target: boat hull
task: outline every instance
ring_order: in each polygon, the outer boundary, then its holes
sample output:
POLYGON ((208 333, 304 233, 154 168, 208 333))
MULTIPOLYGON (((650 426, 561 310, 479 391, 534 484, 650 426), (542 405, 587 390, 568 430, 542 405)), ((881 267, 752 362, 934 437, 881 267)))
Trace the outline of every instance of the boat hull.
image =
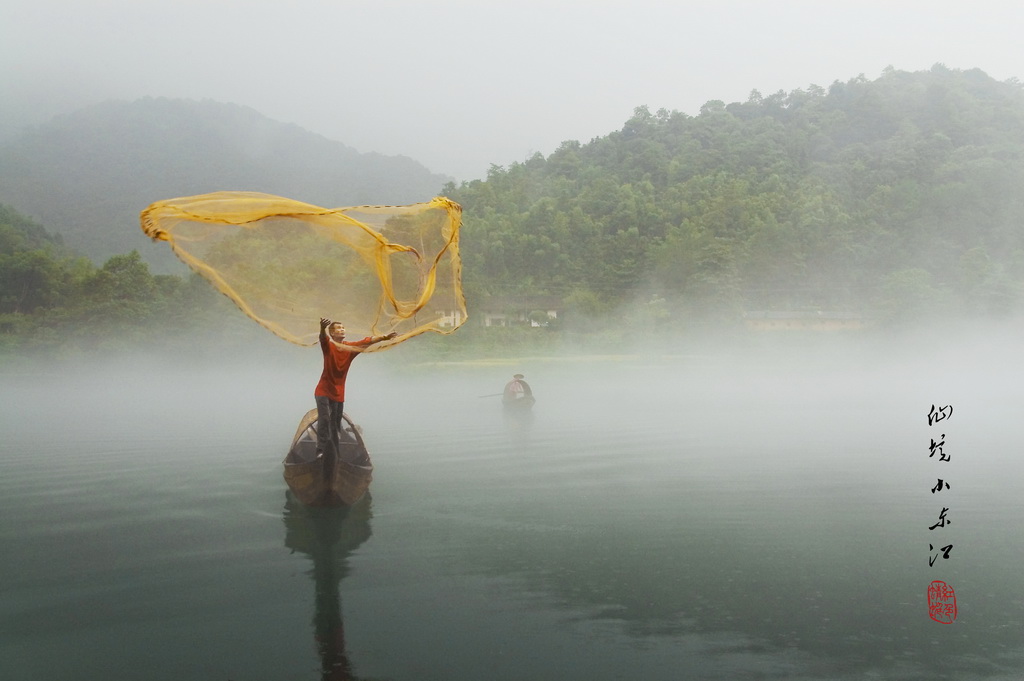
POLYGON ((507 411, 529 411, 535 403, 535 399, 531 394, 518 399, 510 398, 503 398, 503 408, 507 411))
POLYGON ((360 500, 366 493, 372 479, 373 467, 357 426, 350 420, 347 414, 343 415, 342 438, 338 446, 337 457, 331 452, 316 457, 316 432, 317 410, 313 409, 306 413, 300 421, 290 448, 284 460, 284 479, 295 496, 301 503, 310 506, 351 506, 360 500))

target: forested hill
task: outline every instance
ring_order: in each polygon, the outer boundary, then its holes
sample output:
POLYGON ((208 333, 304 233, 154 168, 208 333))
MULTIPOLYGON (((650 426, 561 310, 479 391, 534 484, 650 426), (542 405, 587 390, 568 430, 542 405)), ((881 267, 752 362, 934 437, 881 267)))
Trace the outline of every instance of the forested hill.
POLYGON ((671 324, 711 318, 736 319, 743 310, 841 311, 891 319, 968 309, 1002 316, 1016 309, 1024 268, 1024 94, 1018 82, 997 82, 979 70, 959 71, 937 66, 926 72, 887 71, 874 81, 863 78, 767 96, 755 92, 743 103, 708 102, 696 116, 640 107, 622 129, 588 143, 564 142, 555 153, 492 169, 485 180, 446 187, 446 194, 463 205, 465 270, 471 292, 497 295, 545 293, 563 298, 570 310, 593 313, 629 302, 631 309, 656 306, 655 317, 671 324))
POLYGON ((326 206, 419 202, 437 196, 448 177, 432 173, 411 158, 365 154, 292 125, 275 122, 243 106, 215 102, 147 98, 133 102, 109 102, 61 117, 29 131, 0 148, 0 200, 64 237, 65 243, 100 262, 113 255, 138 249, 148 261, 159 265, 174 261, 168 249, 155 247, 140 233, 138 213, 153 201, 221 190, 263 191, 326 206))

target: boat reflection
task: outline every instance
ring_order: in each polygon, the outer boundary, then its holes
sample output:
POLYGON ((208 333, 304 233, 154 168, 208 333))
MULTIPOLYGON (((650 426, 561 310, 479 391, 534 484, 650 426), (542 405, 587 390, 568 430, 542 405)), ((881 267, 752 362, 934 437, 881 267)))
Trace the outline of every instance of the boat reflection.
POLYGON ((503 408, 503 418, 506 430, 511 434, 525 435, 532 428, 534 421, 534 412, 530 409, 508 408, 503 408))
POLYGON ((315 585, 315 608, 313 623, 316 645, 321 661, 321 680, 326 681, 347 681, 355 678, 346 652, 340 593, 340 581, 349 573, 348 556, 370 537, 371 500, 368 494, 352 507, 311 507, 303 505, 288 491, 282 519, 286 529, 285 546, 293 552, 303 553, 311 559, 313 564, 312 573, 315 585))

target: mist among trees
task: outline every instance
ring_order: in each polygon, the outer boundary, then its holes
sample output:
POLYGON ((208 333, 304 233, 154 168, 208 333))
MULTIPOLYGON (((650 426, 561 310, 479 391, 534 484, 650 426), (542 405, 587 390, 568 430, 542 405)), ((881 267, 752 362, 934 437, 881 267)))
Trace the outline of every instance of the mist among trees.
MULTIPOLYGON (((889 70, 876 80, 858 79, 767 96, 754 91, 745 102, 708 101, 697 115, 639 107, 621 129, 586 143, 566 140, 555 152, 492 168, 485 179, 437 189, 464 206, 462 247, 465 284, 472 322, 474 303, 496 297, 546 296, 559 301, 564 313, 559 331, 588 332, 612 316, 643 328, 678 334, 709 327, 739 330, 744 314, 761 311, 853 314, 878 326, 897 326, 948 318, 1009 319, 1020 312, 1024 257, 1024 93, 1019 82, 997 82, 977 70, 959 71, 937 66, 924 73, 889 70)), ((24 349, 72 336, 142 338, 169 323, 178 333, 218 324, 234 310, 194 277, 153 274, 137 252, 115 255, 99 266, 67 249, 56 236, 67 225, 40 225, 21 214, 15 196, 0 212, 0 346, 24 349)), ((110 243, 116 230, 138 228, 113 219, 101 238, 110 243)), ((117 195, 117 186, 90 189, 117 195)))
POLYGON ((979 71, 952 71, 936 65, 930 72, 910 73, 891 70, 873 82, 862 77, 830 86, 764 96, 756 91, 743 103, 708 102, 697 116, 640 107, 622 129, 587 143, 565 142, 555 153, 492 169, 485 180, 446 187, 446 194, 464 206, 466 270, 470 290, 482 293, 550 293, 561 297, 580 314, 593 314, 642 301, 657 301, 663 323, 681 328, 710 321, 727 322, 750 310, 824 310, 857 313, 887 324, 948 313, 1005 316, 1017 310, 1024 267, 1024 205, 1019 188, 1024 175, 1024 94, 1019 83, 997 83, 979 71))

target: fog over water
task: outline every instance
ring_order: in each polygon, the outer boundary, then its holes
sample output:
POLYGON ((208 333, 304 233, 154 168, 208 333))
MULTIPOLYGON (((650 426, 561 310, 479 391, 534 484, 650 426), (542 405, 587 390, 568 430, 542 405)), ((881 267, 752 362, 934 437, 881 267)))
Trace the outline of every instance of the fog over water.
POLYGON ((1023 400, 1015 332, 885 341, 860 337, 762 342, 739 348, 639 355, 563 356, 480 362, 416 363, 401 349, 358 357, 349 380, 347 410, 361 426, 376 467, 371 499, 358 512, 326 519, 286 505, 280 463, 299 417, 309 408, 321 364, 318 350, 271 345, 267 356, 215 363, 164 357, 133 358, 66 371, 8 367, 0 381, 5 408, 0 419, 0 569, 0 677, 7 679, 317 679, 328 656, 357 678, 436 679, 782 678, 787 679, 1011 679, 1022 673, 1019 521, 1024 513, 1016 415, 1023 400), (538 399, 531 420, 506 419, 494 395, 515 372, 525 373, 538 399), (929 621, 925 593, 934 578, 956 587, 960 616, 952 626, 929 621), (324 622, 344 622, 340 645, 324 647, 324 622), (954 407, 948 421, 928 426, 931 405, 954 407), (929 441, 942 435, 948 463, 929 455, 929 441), (929 568, 929 544, 954 548, 929 568), (951 524, 931 530, 944 506, 951 524), (932 492, 939 477, 951 487, 932 492))
MULTIPOLYGON (((371 494, 353 509, 316 512, 287 496, 281 463, 300 417, 313 406, 321 352, 282 343, 229 307, 219 341, 200 337, 116 358, 0 359, 0 681, 279 681, 352 678, 400 681, 823 680, 1019 681, 1024 675, 1021 418, 1024 324, 957 320, 901 332, 664 338, 630 327, 602 348, 565 325, 566 347, 499 359, 477 359, 457 334, 441 361, 427 361, 426 339, 355 360, 345 408, 361 427, 375 466, 371 494), (505 414, 497 394, 514 373, 524 373, 538 400, 528 417, 505 414), (952 625, 930 620, 926 588, 935 579, 954 587, 959 611, 952 625), (930 425, 933 408, 948 418, 930 425)), ((733 2, 389 3, 180 1, 173 5, 119 1, 10 0, 0 18, 0 144, 18 140, 34 127, 98 102, 156 97, 236 103, 364 152, 407 156, 459 182, 621 130, 636 106, 697 116, 706 102, 745 102, 895 70, 977 69, 1002 82, 1024 77, 1023 7, 1001 2, 733 2)), ((1011 304, 1013 254, 992 259, 990 302, 1011 304)), ((971 231, 1017 228, 996 209, 949 238, 967 248, 971 231)), ((611 317, 657 322, 651 290, 611 317)), ((942 278, 962 283, 984 270, 973 248, 942 278)), ((929 193, 893 184, 894 195, 927 200, 929 193)), ((980 169, 1000 167, 965 150, 980 169)), ((893 318, 924 312, 907 303, 893 318)), ((950 289, 950 300, 981 300, 950 289)), ((100 202, 125 197, 94 191, 100 202)))

